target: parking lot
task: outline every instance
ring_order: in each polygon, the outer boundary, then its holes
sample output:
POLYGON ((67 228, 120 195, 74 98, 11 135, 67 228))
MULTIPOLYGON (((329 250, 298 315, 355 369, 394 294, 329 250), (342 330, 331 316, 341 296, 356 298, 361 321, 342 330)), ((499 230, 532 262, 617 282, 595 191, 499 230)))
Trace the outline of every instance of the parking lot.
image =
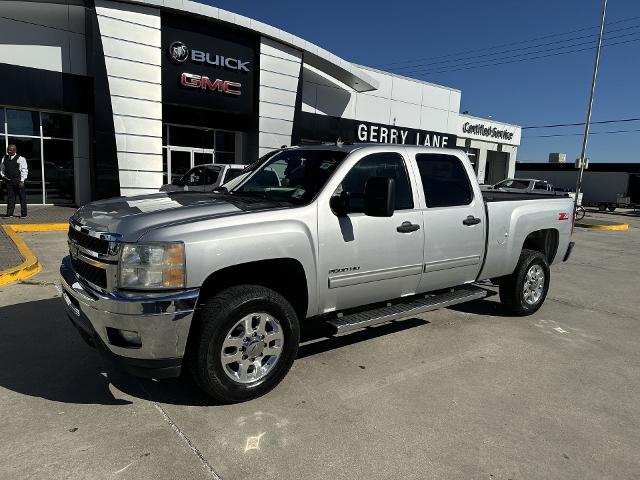
POLYGON ((115 371, 84 343, 65 316, 57 283, 57 266, 66 249, 64 232, 22 234, 45 268, 43 272, 22 283, 0 288, 0 408, 2 412, 0 478, 15 479, 259 479, 461 478, 512 479, 640 479, 640 285, 640 216, 606 215, 630 224, 629 231, 577 230, 573 238, 577 244, 570 262, 553 267, 550 294, 543 308, 534 316, 523 318, 504 317, 496 297, 333 338, 322 338, 311 325, 303 329, 304 340, 297 360, 283 383, 268 395, 245 404, 215 406, 187 380, 156 381, 135 379, 115 371))

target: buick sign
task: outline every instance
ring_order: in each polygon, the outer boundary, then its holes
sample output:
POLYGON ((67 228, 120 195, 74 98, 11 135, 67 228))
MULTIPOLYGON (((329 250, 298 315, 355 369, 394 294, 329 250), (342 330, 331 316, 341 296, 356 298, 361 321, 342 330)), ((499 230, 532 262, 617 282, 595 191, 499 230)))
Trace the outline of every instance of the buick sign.
POLYGON ((172 61, 176 63, 181 63, 188 59, 189 53, 189 49, 183 42, 177 41, 172 43, 169 47, 169 56, 172 61))
POLYGON ((170 60, 175 63, 182 63, 189 59, 191 63, 205 64, 217 67, 222 67, 231 70, 235 70, 243 72, 250 72, 249 65, 251 62, 236 58, 231 58, 220 55, 193 49, 189 49, 184 42, 176 41, 170 44, 168 52, 170 60))

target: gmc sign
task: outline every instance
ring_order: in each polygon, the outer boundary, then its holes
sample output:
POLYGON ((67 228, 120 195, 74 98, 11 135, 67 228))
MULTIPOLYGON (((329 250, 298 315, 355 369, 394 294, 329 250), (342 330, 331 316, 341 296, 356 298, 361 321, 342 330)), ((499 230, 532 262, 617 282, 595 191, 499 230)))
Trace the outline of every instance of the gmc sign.
POLYGON ((234 82, 216 79, 212 82, 209 77, 184 72, 181 76, 181 83, 183 86, 205 90, 217 91, 231 95, 240 95, 242 94, 241 90, 242 84, 238 82, 234 82))

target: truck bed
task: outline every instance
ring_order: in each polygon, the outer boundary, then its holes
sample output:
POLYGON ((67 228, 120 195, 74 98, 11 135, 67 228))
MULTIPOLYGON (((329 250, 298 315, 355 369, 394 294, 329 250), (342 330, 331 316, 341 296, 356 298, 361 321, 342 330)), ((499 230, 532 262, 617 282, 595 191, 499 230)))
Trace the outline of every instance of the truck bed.
POLYGON ((544 199, 554 199, 568 197, 569 195, 565 193, 551 194, 541 193, 543 194, 533 193, 519 193, 513 192, 491 191, 482 191, 482 195, 485 202, 497 202, 512 201, 544 199))

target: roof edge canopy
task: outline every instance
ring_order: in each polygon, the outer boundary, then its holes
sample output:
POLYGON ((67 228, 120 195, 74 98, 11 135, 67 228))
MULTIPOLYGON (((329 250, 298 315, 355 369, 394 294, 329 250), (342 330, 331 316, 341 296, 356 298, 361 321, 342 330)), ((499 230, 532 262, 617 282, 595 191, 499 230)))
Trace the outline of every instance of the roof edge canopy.
POLYGON ((304 62, 318 69, 359 92, 364 92, 379 89, 379 83, 376 79, 353 64, 308 41, 262 22, 212 6, 189 0, 117 0, 126 3, 131 3, 190 13, 222 22, 239 28, 252 30, 262 35, 304 52, 304 62))

